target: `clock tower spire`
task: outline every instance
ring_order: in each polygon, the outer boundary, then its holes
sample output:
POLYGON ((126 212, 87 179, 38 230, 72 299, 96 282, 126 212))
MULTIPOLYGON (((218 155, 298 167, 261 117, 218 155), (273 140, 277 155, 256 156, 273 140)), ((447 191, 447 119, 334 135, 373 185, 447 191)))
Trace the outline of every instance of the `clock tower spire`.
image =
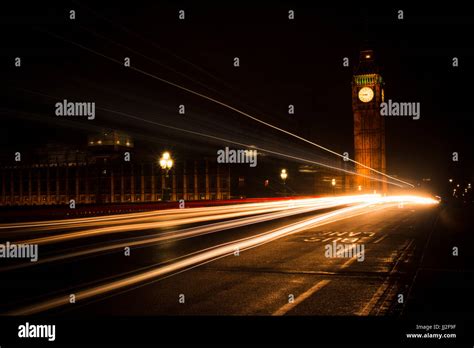
POLYGON ((360 52, 359 64, 354 73, 352 83, 352 104, 354 123, 354 147, 355 161, 364 165, 356 164, 356 172, 361 175, 356 175, 356 186, 363 191, 382 193, 387 192, 387 183, 367 178, 368 176, 379 179, 386 179, 378 173, 365 167, 369 167, 385 174, 386 170, 385 143, 385 126, 383 117, 380 114, 380 105, 384 100, 383 80, 375 60, 374 51, 365 49, 360 52))

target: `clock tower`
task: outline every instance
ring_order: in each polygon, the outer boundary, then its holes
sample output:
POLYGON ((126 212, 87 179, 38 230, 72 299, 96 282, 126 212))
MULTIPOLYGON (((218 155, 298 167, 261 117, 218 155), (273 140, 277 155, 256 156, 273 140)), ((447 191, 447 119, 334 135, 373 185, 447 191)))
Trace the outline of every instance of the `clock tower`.
POLYGON ((387 191, 387 184, 382 182, 367 178, 367 176, 380 179, 386 179, 378 173, 365 167, 369 167, 385 174, 386 170, 385 143, 385 128, 384 119, 380 114, 380 105, 384 100, 384 83, 375 63, 374 54, 373 50, 363 50, 360 54, 359 64, 353 77, 352 86, 352 105, 354 121, 354 137, 355 161, 364 165, 355 164, 356 173, 361 174, 356 176, 355 183, 359 190, 372 192, 375 190, 379 193, 383 193, 387 191))

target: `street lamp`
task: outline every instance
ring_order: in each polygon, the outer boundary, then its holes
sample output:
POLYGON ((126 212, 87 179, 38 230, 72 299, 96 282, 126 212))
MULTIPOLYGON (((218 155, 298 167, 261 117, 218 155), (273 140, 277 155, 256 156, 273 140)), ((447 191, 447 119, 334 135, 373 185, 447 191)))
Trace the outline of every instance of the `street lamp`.
POLYGON ((362 186, 360 184, 358 187, 358 191, 361 191, 362 190, 362 186))
POLYGON ((169 171, 173 166, 174 163, 169 152, 164 152, 159 160, 159 162, 160 166, 165 173, 164 187, 162 187, 162 198, 163 200, 169 200, 168 195, 167 180, 169 176, 169 171), (165 198, 165 192, 166 194, 166 199, 165 198))
POLYGON ((335 178, 332 178, 331 183, 333 190, 333 195, 335 194, 335 190, 336 180, 335 178))
POLYGON ((454 181, 452 180, 454 179, 450 178, 449 181, 451 183, 454 181))
POLYGON ((288 176, 288 174, 286 170, 287 169, 282 169, 280 175, 281 179, 283 180, 284 190, 284 194, 286 197, 286 180, 288 176))
POLYGON ((166 170, 167 175, 168 173, 168 171, 172 168, 173 164, 173 160, 172 160, 169 152, 164 152, 162 155, 162 156, 159 161, 160 165, 163 170, 166 170))

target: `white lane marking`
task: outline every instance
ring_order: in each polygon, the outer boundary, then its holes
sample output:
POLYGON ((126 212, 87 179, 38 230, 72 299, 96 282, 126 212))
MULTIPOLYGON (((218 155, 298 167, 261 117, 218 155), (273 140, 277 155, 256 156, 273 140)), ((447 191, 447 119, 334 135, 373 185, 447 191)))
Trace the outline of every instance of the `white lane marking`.
POLYGON ((344 269, 350 266, 356 259, 356 257, 352 257, 343 264, 341 265, 340 269, 344 269))
POLYGON ((384 235, 380 238, 373 242, 373 244, 377 244, 379 243, 386 238, 387 238, 387 235, 386 234, 384 235))
POLYGON ((274 316, 280 316, 284 315, 298 305, 304 301, 309 297, 324 287, 329 283, 332 282, 329 280, 322 280, 309 289, 305 292, 299 296, 291 303, 287 303, 272 314, 274 316))
POLYGON ((355 314, 355 315, 360 316, 368 316, 375 305, 380 298, 388 287, 389 284, 387 280, 377 289, 377 290, 369 302, 367 303, 365 307, 355 314))
POLYGON ((401 258, 404 254, 411 246, 414 242, 413 238, 410 242, 404 244, 400 250, 402 251, 400 255, 388 276, 387 276, 385 280, 377 290, 369 302, 365 307, 354 315, 361 316, 368 316, 377 302, 383 295, 386 290, 390 284, 389 282, 390 278, 396 271, 397 266, 401 258))

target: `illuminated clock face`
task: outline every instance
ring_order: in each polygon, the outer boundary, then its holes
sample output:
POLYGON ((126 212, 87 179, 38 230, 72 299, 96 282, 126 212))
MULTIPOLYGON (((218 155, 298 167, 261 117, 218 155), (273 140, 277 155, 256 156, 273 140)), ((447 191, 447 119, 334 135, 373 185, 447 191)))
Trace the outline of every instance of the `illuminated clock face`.
POLYGON ((359 90, 358 96, 361 101, 365 103, 369 102, 373 99, 374 95, 374 94, 373 90, 369 87, 364 87, 359 90))

